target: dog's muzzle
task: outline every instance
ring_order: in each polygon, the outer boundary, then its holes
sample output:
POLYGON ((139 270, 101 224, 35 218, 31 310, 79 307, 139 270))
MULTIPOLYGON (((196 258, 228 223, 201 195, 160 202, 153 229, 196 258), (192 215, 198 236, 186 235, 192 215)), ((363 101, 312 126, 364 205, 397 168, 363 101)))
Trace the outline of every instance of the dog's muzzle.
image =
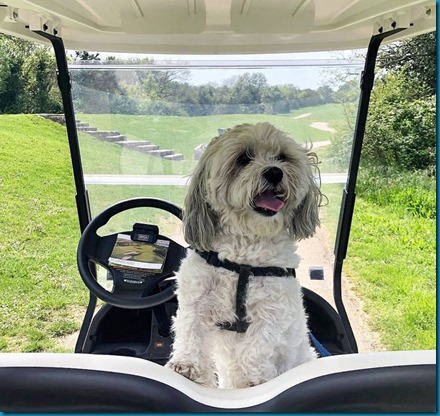
POLYGON ((265 183, 269 184, 269 188, 254 197, 252 204, 254 211, 265 216, 272 216, 277 214, 284 206, 285 202, 280 196, 279 187, 284 175, 282 170, 277 167, 273 166, 265 169, 262 173, 262 177, 265 183))

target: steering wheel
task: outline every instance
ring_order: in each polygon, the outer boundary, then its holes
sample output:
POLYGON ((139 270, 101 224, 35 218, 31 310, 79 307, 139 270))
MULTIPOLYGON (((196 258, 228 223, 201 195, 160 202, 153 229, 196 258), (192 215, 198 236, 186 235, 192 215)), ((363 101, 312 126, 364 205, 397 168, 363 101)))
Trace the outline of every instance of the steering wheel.
POLYGON ((169 241, 169 246, 164 266, 161 273, 154 273, 138 270, 125 270, 109 265, 109 258, 115 245, 118 234, 125 234, 130 235, 130 230, 101 237, 97 234, 97 230, 104 225, 117 214, 127 210, 144 207, 157 208, 168 212, 182 220, 182 209, 170 202, 154 198, 135 198, 119 202, 107 208, 92 220, 85 229, 80 239, 77 254, 77 261, 79 272, 85 284, 91 292, 106 303, 120 308, 131 309, 151 308, 168 301, 174 297, 174 285, 170 285, 157 294, 158 284, 165 279, 174 275, 186 253, 186 248, 165 236, 159 235, 158 239, 169 241), (98 283, 94 271, 94 263, 98 264, 107 269, 113 278, 113 288, 111 292, 107 290, 98 283))

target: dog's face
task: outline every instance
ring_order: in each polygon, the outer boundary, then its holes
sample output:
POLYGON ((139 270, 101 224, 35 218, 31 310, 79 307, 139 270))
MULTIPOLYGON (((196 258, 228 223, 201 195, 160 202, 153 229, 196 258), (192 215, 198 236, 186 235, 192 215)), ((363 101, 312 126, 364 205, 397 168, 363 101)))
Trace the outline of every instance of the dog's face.
POLYGON ((315 183, 311 165, 311 157, 304 148, 269 123, 260 123, 255 125, 247 124, 240 125, 226 131, 222 136, 214 138, 202 156, 193 175, 185 202, 184 231, 186 240, 196 248, 209 251, 211 241, 219 233, 235 233, 252 237, 273 236, 286 232, 296 239, 306 238, 314 234, 315 229, 319 222, 318 209, 321 195, 315 183))

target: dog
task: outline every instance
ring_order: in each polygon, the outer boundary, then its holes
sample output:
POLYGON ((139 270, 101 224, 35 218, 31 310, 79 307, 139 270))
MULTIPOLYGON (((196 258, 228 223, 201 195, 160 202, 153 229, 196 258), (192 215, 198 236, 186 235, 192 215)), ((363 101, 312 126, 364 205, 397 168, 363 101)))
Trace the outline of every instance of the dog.
POLYGON ((298 266, 300 258, 295 252, 297 241, 312 236, 319 225, 319 207, 322 195, 313 175, 317 160, 315 155, 269 123, 238 125, 212 140, 201 157, 192 176, 184 204, 183 229, 184 235, 191 248, 176 275, 178 307, 172 326, 174 337, 173 347, 167 367, 196 382, 206 386, 224 388, 245 388, 263 383, 296 366, 316 358, 316 353, 310 343, 300 284, 289 272, 298 266))

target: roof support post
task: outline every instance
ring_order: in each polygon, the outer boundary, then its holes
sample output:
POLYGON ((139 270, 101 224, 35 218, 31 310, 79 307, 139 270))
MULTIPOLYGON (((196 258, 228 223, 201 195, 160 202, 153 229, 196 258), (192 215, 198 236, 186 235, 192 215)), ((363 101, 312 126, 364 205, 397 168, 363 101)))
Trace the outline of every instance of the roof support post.
MULTIPOLYGON (((50 41, 54 49, 57 65, 57 78, 62 98, 69 145, 76 192, 75 196, 78 215, 81 233, 82 233, 90 221, 91 217, 88 193, 85 186, 81 158, 77 131, 72 98, 71 87, 71 82, 63 40, 61 38, 41 30, 35 30, 34 32, 50 41)), ((86 336, 92 320, 97 301, 97 298, 90 292, 88 305, 75 348, 75 353, 82 352, 86 336)))
POLYGON ((69 74, 63 39, 43 31, 36 31, 34 32, 51 41, 54 49, 58 69, 57 74, 58 83, 62 98, 71 157, 76 191, 76 201, 81 233, 90 221, 90 208, 87 191, 85 187, 81 159, 75 118, 72 99, 70 74, 69 74))
POLYGON ((346 332, 353 353, 358 352, 358 348, 342 299, 342 288, 341 279, 343 263, 346 256, 356 196, 355 190, 360 161, 362 147, 366 124, 371 93, 374 82, 374 73, 377 56, 380 44, 387 37, 395 34, 405 29, 404 27, 392 30, 372 36, 368 48, 363 73, 362 71, 360 86, 361 90, 354 134, 352 151, 348 171, 348 176, 346 185, 343 191, 342 204, 340 212, 334 251, 335 259, 333 278, 333 293, 336 306, 346 332))

